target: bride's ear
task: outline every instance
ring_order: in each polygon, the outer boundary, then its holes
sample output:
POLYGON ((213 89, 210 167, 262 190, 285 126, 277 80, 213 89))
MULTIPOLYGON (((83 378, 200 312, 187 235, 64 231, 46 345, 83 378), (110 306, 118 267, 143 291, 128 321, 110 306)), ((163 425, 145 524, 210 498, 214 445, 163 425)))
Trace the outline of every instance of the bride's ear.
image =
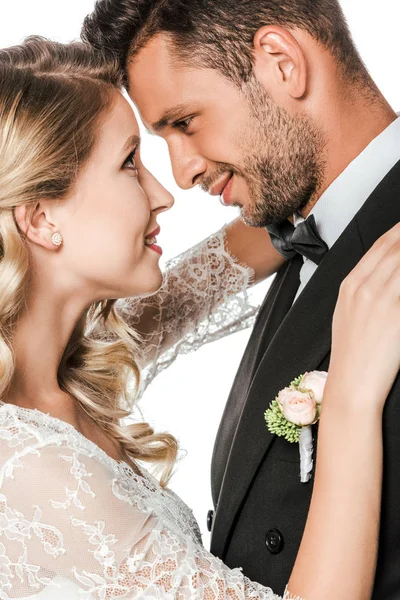
POLYGON ((14 213, 15 219, 19 229, 31 243, 49 250, 57 250, 57 246, 52 242, 52 236, 59 231, 56 226, 52 221, 51 216, 51 211, 47 201, 39 201, 34 205, 22 205, 15 208, 14 213))

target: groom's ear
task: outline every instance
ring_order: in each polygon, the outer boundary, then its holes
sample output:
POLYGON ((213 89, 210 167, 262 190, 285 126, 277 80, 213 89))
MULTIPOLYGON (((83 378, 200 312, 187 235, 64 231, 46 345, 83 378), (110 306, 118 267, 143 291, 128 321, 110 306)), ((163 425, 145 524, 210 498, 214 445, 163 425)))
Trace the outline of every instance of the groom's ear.
POLYGON ((271 96, 277 104, 284 106, 291 99, 300 99, 305 95, 307 87, 307 63, 303 49, 292 33, 288 30, 278 26, 264 26, 258 30, 254 38, 254 68, 254 73, 259 82, 271 96))

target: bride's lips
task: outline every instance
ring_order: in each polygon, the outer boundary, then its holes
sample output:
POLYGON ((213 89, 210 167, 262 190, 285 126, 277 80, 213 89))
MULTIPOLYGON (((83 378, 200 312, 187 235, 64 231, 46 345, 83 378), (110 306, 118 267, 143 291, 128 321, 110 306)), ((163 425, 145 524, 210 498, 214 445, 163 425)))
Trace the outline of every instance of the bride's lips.
POLYGON ((146 239, 150 238, 155 237, 160 234, 161 229, 160 226, 157 226, 157 227, 154 231, 150 233, 145 236, 146 239))
POLYGON ((161 256, 163 253, 162 248, 156 244, 156 236, 159 235, 159 234, 161 230, 159 225, 154 231, 150 233, 145 236, 145 246, 159 254, 161 256))

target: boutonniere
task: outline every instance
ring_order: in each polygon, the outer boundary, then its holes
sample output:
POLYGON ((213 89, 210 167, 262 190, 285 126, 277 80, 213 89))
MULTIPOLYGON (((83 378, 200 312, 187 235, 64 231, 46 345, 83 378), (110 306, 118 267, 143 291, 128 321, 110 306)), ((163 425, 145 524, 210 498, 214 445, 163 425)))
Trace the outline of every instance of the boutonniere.
POLYGON ((272 402, 264 415, 268 429, 272 433, 282 437, 292 443, 299 443, 300 459, 300 480, 304 483, 310 479, 313 466, 312 453, 313 455, 312 425, 317 422, 320 416, 323 395, 328 373, 323 371, 312 371, 298 377, 287 387, 280 391, 277 397, 272 402))

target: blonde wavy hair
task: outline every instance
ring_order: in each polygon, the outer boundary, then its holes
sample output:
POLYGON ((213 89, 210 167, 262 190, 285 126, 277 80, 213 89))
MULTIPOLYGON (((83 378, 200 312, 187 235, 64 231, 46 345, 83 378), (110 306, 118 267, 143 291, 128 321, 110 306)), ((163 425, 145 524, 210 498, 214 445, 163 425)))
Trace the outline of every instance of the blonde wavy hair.
MULTIPOLYGON (((114 100, 116 91, 122 88, 121 75, 117 62, 103 56, 83 43, 62 44, 31 36, 22 45, 0 50, 0 353, 0 397, 7 393, 15 368, 12 340, 13 329, 23 308, 29 279, 30 258, 28 245, 14 218, 14 209, 21 205, 35 205, 39 198, 58 200, 64 198, 73 188, 81 169, 90 157, 96 142, 96 133, 114 100)), ((92 304, 83 315, 70 338, 59 366, 58 377, 60 388, 71 395, 107 434, 119 443, 124 454, 134 460, 152 462, 161 471, 161 484, 166 485, 171 475, 177 452, 177 441, 167 433, 156 434, 147 423, 121 424, 121 419, 131 414, 136 397, 140 374, 134 357, 138 349, 137 336, 115 309, 115 299, 92 304), (133 376, 136 386, 130 385, 133 376)))

